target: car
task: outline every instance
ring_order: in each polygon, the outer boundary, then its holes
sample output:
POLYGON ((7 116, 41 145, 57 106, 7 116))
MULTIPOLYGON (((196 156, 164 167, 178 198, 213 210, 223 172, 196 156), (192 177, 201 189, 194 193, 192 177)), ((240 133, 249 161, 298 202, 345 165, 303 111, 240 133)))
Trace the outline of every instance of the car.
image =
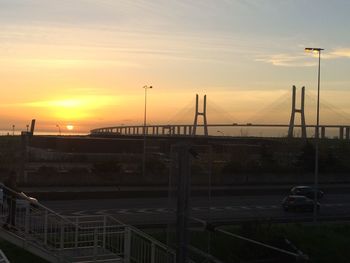
MULTIPOLYGON (((290 195, 286 197, 285 197, 282 202, 282 206, 285 211, 313 211, 314 209, 315 201, 312 199, 308 198, 304 196, 296 195, 290 195)), ((320 209, 320 205, 319 202, 316 203, 317 211, 320 209)))
MULTIPOLYGON (((293 195, 298 195, 307 197, 311 199, 314 199, 315 191, 316 191, 314 187, 308 186, 295 186, 290 190, 290 194, 293 195)), ((317 190, 317 199, 320 199, 324 196, 324 192, 322 190, 318 189, 317 190)))

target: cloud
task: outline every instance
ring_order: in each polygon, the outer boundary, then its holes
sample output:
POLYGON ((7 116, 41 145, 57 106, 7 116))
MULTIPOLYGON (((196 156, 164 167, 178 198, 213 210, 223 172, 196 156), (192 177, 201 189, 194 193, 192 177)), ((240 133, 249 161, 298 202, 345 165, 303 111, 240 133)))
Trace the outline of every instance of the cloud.
POLYGON ((274 66, 295 67, 307 67, 317 65, 315 64, 317 63, 308 61, 306 57, 304 56, 297 55, 293 55, 283 53, 279 54, 275 54, 264 56, 259 57, 254 60, 258 61, 274 65, 274 66))
POLYGON ((338 48, 336 49, 335 49, 328 54, 325 52, 324 54, 326 59, 344 58, 350 58, 350 48, 338 48))
MULTIPOLYGON (((289 53, 278 53, 280 54, 259 55, 254 61, 258 61, 274 65, 274 66, 295 67, 305 67, 316 66, 317 62, 310 61, 310 56, 314 57, 318 57, 318 53, 311 53, 311 55, 306 54, 302 55, 298 55, 289 53)), ((322 54, 322 59, 326 59, 328 60, 333 59, 346 58, 350 58, 350 48, 336 48, 328 52, 325 50, 322 54)))

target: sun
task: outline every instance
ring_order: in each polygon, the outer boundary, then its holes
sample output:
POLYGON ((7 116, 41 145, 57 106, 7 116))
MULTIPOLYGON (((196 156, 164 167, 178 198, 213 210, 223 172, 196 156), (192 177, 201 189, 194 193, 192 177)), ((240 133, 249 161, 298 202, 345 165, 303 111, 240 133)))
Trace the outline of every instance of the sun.
POLYGON ((66 125, 67 130, 71 130, 70 131, 74 129, 74 126, 69 124, 70 125, 66 125))

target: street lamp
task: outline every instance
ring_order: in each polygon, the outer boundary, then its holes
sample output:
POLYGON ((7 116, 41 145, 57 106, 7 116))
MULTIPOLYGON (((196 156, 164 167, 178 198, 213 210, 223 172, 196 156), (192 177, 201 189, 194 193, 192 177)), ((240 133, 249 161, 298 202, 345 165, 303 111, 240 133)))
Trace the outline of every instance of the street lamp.
POLYGON ((321 51, 325 50, 324 49, 320 48, 305 48, 306 53, 307 52, 313 52, 318 54, 318 78, 317 99, 317 117, 315 133, 315 159, 314 190, 314 204, 313 217, 313 221, 316 222, 317 220, 317 210, 318 190, 318 183, 319 163, 319 119, 320 111, 319 113, 320 107, 320 73, 321 55, 321 51))
POLYGON ((59 136, 61 136, 61 130, 59 125, 57 123, 56 127, 57 127, 59 132, 59 136))
POLYGON ((154 88, 151 86, 144 85, 143 87, 145 91, 144 102, 144 116, 143 133, 144 137, 143 150, 143 164, 142 162, 143 169, 142 167, 143 176, 145 176, 146 164, 146 128, 147 122, 146 124, 147 118, 147 90, 154 88))

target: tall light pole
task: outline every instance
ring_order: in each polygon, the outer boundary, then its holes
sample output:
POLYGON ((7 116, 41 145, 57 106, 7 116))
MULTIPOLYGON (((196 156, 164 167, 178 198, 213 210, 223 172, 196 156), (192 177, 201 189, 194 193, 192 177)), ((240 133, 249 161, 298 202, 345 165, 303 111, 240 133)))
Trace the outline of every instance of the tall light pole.
POLYGON ((321 55, 321 51, 325 50, 324 49, 320 48, 305 48, 306 53, 307 52, 313 52, 318 53, 318 78, 317 99, 317 117, 315 133, 315 164, 314 185, 314 200, 313 221, 317 223, 317 211, 318 191, 318 183, 319 163, 319 128, 320 102, 320 75, 321 55))
POLYGON ((61 136, 61 130, 59 124, 57 124, 56 127, 57 127, 59 132, 59 136, 61 136))
POLYGON ((144 85, 143 87, 145 91, 144 102, 144 117, 143 132, 144 138, 143 149, 143 153, 142 170, 143 176, 145 176, 146 172, 146 135, 147 115, 147 90, 154 88, 151 86, 144 85))

